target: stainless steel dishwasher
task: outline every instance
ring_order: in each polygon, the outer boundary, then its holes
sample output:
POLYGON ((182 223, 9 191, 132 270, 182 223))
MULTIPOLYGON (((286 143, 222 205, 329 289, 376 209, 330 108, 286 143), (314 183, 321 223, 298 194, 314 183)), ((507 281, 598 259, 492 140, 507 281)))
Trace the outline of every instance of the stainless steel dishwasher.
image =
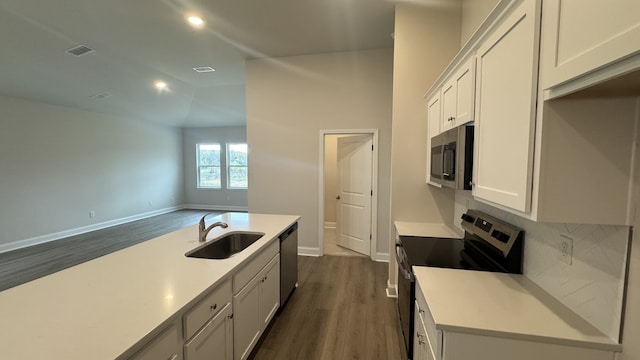
POLYGON ((282 309, 287 300, 297 285, 298 263, 298 230, 298 223, 293 224, 293 225, 280 235, 280 309, 282 309))

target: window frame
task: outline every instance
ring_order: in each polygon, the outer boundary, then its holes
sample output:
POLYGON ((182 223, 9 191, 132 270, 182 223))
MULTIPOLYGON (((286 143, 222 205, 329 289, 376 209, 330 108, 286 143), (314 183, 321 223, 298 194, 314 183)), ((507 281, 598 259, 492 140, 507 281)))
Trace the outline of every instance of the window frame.
POLYGON ((208 142, 204 143, 196 143, 196 187, 199 189, 222 189, 223 185, 222 181, 223 177, 222 173, 223 165, 222 160, 223 156, 222 155, 223 147, 221 143, 211 143, 208 142), (214 146, 218 146, 219 155, 218 156, 218 166, 208 165, 200 165, 200 153, 202 145, 214 146), (218 168, 219 175, 220 181, 218 186, 206 186, 201 184, 201 168, 203 167, 218 168))
POLYGON ((226 175, 226 188, 230 190, 248 190, 248 153, 249 151, 247 142, 232 142, 230 143, 226 143, 225 150, 226 152, 225 157, 226 165, 225 163, 226 175), (244 145, 246 148, 247 163, 243 166, 239 166, 231 165, 231 162, 229 160, 230 152, 231 154, 230 147, 234 145, 244 145), (247 176, 246 181, 247 185, 243 187, 231 186, 231 168, 247 168, 247 176))

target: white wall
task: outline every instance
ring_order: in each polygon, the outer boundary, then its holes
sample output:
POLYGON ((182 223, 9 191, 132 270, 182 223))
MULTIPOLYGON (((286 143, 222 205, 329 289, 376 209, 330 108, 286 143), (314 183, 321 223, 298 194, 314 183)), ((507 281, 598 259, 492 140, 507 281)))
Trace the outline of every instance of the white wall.
POLYGON ((183 138, 185 205, 191 208, 221 210, 247 210, 247 189, 211 189, 197 188, 196 147, 197 143, 217 143, 221 144, 221 163, 222 167, 221 176, 226 178, 226 169, 224 168, 226 163, 226 149, 225 144, 230 143, 242 143, 246 142, 246 126, 238 127, 185 128, 182 130, 183 138))
MULTIPOLYGON (((453 191, 441 190, 436 192, 426 184, 427 124, 426 102, 423 96, 451 60, 460 49, 460 11, 459 2, 452 1, 450 6, 400 4, 396 5, 395 24, 393 91, 392 189, 392 206, 390 222, 397 221, 434 222, 450 222, 453 214, 453 191)), ((396 270, 395 257, 391 256, 389 267, 389 290, 392 294, 396 281, 396 270)), ((388 245, 393 247, 394 237, 392 228, 387 237, 388 245)))
POLYGON ((319 217, 320 201, 319 197, 320 145, 320 131, 331 129, 379 129, 379 165, 378 192, 378 216, 377 232, 382 238, 377 243, 377 253, 389 254, 388 242, 384 237, 389 231, 389 202, 392 79, 393 56, 391 48, 356 52, 322 54, 272 59, 260 59, 247 61, 246 81, 247 85, 247 136, 250 149, 248 206, 250 212, 294 214, 301 215, 299 234, 299 245, 302 251, 319 251, 319 217))
POLYGON ((464 45, 471 36, 497 4, 501 0, 462 0, 462 13, 461 40, 461 45, 464 45))
POLYGON ((63 107, 0 96, 0 172, 0 249, 8 249, 55 238, 58 232, 82 229, 106 222, 170 208, 183 203, 181 130, 63 107), (95 211, 95 218, 89 219, 90 210, 95 211))

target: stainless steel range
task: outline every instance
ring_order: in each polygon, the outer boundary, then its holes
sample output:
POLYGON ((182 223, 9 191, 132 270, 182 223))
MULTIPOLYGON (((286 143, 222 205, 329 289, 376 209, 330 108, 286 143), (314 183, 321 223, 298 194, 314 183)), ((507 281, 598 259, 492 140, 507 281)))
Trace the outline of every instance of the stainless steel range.
POLYGON ((465 231, 463 239, 401 236, 396 245, 396 256, 398 267, 398 310, 408 359, 413 359, 413 328, 415 293, 415 280, 411 266, 426 266, 511 273, 522 273, 524 231, 503 221, 476 210, 470 210, 463 214, 461 225, 465 231))

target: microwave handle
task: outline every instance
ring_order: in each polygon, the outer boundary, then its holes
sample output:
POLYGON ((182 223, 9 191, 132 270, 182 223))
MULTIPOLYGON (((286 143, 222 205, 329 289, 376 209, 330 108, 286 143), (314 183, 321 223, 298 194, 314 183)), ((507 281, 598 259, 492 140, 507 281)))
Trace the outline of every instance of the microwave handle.
POLYGON ((447 147, 443 145, 443 148, 441 156, 442 157, 441 162, 442 168, 441 175, 442 173, 442 178, 449 177, 450 175, 449 173, 445 172, 445 155, 447 151, 451 151, 447 147))
POLYGON ((441 175, 441 179, 446 179, 444 178, 449 176, 449 174, 447 173, 445 173, 445 158, 446 146, 444 145, 442 145, 441 160, 441 169, 440 173, 441 175))

